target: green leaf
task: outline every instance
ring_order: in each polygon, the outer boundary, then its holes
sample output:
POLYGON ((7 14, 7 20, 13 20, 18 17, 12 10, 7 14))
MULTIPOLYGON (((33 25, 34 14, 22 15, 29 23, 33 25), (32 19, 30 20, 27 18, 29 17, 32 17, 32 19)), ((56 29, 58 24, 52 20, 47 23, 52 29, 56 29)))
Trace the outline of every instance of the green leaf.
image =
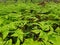
POLYGON ((22 30, 21 29, 17 29, 14 34, 10 35, 13 36, 18 37, 22 42, 23 40, 23 38, 24 34, 22 30))
POLYGON ((12 30, 16 29, 15 23, 13 22, 11 22, 8 26, 10 30, 12 30))
POLYGON ((38 30, 32 30, 32 32, 36 34, 40 33, 40 30, 36 29, 38 30))
POLYGON ((3 42, 3 40, 0 36, 0 45, 1 45, 5 44, 3 42))
POLYGON ((57 35, 60 35, 60 27, 57 27, 55 31, 59 34, 57 35))
POLYGON ((50 30, 48 34, 49 35, 53 34, 54 32, 54 30, 52 26, 49 27, 50 30))
POLYGON ((21 45, 40 45, 40 42, 36 41, 33 41, 35 40, 28 38, 30 39, 26 39, 24 43, 21 45))
POLYGON ((12 39, 11 39, 7 41, 5 45, 12 45, 12 39))
POLYGON ((49 41, 53 43, 54 45, 58 45, 56 44, 60 45, 60 36, 56 35, 50 35, 49 37, 49 41))
POLYGON ((5 25, 1 27, 1 32, 3 32, 9 30, 9 29, 8 25, 5 25))
POLYGON ((52 35, 49 36, 49 41, 55 44, 56 40, 56 37, 52 35))
POLYGON ((0 25, 4 23, 3 22, 4 20, 0 18, 0 25))
POLYGON ((54 45, 60 45, 60 36, 56 36, 56 40, 58 41, 54 42, 57 44, 54 45))
POLYGON ((9 32, 10 31, 6 30, 2 33, 3 35, 3 39, 4 39, 8 36, 9 32))
POLYGON ((48 40, 48 36, 45 32, 41 31, 40 30, 39 38, 41 38, 45 40, 46 42, 48 40))
POLYGON ((20 40, 18 38, 17 41, 15 45, 20 45, 20 40))
POLYGON ((52 45, 52 44, 48 42, 43 42, 47 45, 52 45))
POLYGON ((44 23, 46 22, 40 22, 40 25, 39 25, 43 31, 45 31, 49 30, 49 26, 51 26, 44 23))

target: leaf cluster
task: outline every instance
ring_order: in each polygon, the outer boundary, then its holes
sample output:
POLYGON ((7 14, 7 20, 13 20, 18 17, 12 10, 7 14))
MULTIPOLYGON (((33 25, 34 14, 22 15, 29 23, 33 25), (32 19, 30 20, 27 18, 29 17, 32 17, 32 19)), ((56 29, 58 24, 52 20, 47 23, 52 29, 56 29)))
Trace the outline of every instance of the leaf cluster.
POLYGON ((49 3, 44 6, 39 5, 30 3, 26 4, 24 3, 20 3, 22 4, 18 4, 6 5, 0 5, 0 45, 60 45, 60 4, 50 3, 49 3))

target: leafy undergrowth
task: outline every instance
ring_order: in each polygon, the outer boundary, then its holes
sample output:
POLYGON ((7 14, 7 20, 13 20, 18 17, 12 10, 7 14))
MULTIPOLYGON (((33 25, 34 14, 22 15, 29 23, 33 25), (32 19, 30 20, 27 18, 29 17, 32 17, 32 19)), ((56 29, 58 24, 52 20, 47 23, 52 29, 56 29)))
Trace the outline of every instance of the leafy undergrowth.
POLYGON ((20 3, 22 4, 17 4, 13 5, 15 4, 9 5, 0 5, 0 45, 60 45, 60 4, 50 3, 49 3, 44 6, 39 5, 35 4, 30 4, 32 3, 28 4, 20 3))

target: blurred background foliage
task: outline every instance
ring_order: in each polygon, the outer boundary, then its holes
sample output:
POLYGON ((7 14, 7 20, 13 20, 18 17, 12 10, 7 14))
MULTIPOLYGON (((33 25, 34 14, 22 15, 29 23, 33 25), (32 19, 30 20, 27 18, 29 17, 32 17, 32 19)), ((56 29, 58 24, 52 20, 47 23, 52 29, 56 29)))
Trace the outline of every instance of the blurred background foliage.
POLYGON ((50 1, 56 2, 60 2, 60 0, 0 0, 0 3, 15 3, 19 2, 19 3, 23 2, 24 3, 31 3, 29 2, 35 3, 46 2, 52 2, 50 1))

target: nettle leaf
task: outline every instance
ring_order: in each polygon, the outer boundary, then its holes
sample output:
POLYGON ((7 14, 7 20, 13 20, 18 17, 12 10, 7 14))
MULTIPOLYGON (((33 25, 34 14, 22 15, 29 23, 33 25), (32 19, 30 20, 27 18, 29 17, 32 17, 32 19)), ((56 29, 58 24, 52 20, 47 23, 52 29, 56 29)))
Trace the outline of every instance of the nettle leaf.
POLYGON ((15 23, 13 22, 11 22, 8 26, 10 30, 12 30, 16 29, 15 23))
POLYGON ((41 22, 39 26, 40 26, 42 30, 46 31, 49 30, 49 26, 51 26, 44 23, 46 22, 41 22))
POLYGON ((58 41, 54 42, 57 44, 54 45, 60 45, 60 36, 56 36, 56 40, 58 41))
POLYGON ((0 25, 3 24, 3 20, 4 21, 1 17, 0 19, 0 25))
POLYGON ((47 9, 49 8, 46 9, 45 7, 41 8, 41 11, 42 9, 41 13, 45 13, 51 11, 47 9))
POLYGON ((26 39, 24 43, 21 45, 40 45, 41 43, 37 41, 33 41, 35 40, 28 38, 30 39, 26 39))
POLYGON ((1 31, 3 35, 3 39, 5 39, 7 36, 9 32, 9 29, 7 25, 6 25, 2 27, 1 30, 1 31))
POLYGON ((35 33, 36 34, 40 33, 40 30, 36 29, 38 30, 32 30, 31 32, 35 33))
POLYGON ((45 32, 41 31, 40 30, 39 38, 41 38, 45 40, 46 42, 48 40, 48 36, 45 32))
POLYGON ((45 41, 43 42, 47 45, 53 45, 51 43, 45 41))
POLYGON ((5 25, 1 27, 1 32, 3 32, 7 30, 9 30, 9 29, 8 25, 5 25))
POLYGON ((57 27, 55 31, 59 34, 57 35, 60 35, 60 27, 57 27))
POLYGON ((49 35, 53 34, 54 32, 54 30, 52 26, 50 26, 49 29, 50 30, 48 34, 49 35))
POLYGON ((5 45, 12 45, 12 39, 11 39, 7 41, 5 45))
POLYGON ((56 44, 60 45, 60 36, 54 35, 50 35, 49 38, 50 43, 51 41, 54 45, 58 45, 56 44))
POLYGON ((3 36, 3 40, 4 39, 8 36, 9 32, 8 30, 4 30, 6 31, 2 32, 3 36))
POLYGON ((10 35, 16 37, 18 37, 22 42, 23 40, 23 38, 24 34, 22 30, 21 29, 17 29, 14 34, 10 35))
POLYGON ((18 38, 17 41, 15 45, 20 45, 20 40, 18 38))
POLYGON ((49 41, 53 43, 54 45, 56 41, 56 37, 52 35, 49 36, 49 41))
POLYGON ((3 40, 0 36, 0 45, 1 45, 5 44, 3 42, 3 40))

